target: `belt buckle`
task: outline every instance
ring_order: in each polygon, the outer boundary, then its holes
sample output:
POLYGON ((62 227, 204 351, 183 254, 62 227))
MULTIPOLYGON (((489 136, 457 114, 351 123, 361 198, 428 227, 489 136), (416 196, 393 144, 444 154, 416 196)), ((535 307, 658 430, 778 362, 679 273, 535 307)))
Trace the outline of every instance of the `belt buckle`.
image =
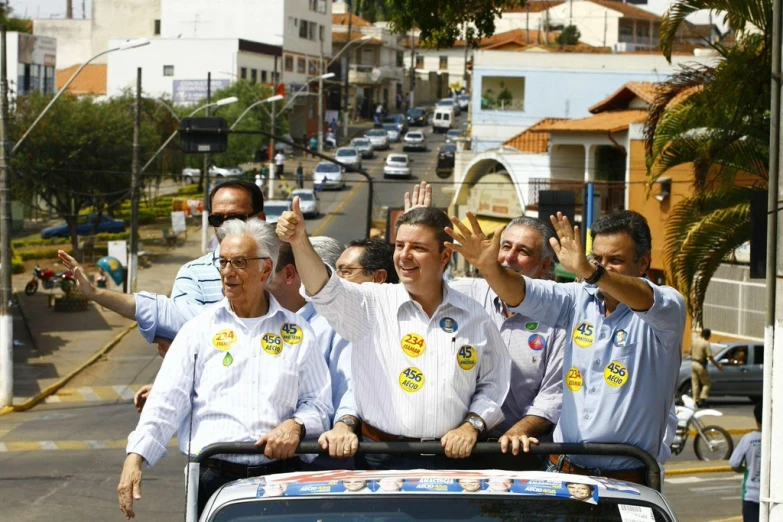
MULTIPOLYGON (((439 440, 439 439, 433 437, 431 438, 422 438, 421 437, 420 442, 433 442, 439 440)), ((437 454, 434 453, 428 454, 421 453, 420 456, 427 457, 433 457, 437 454)))

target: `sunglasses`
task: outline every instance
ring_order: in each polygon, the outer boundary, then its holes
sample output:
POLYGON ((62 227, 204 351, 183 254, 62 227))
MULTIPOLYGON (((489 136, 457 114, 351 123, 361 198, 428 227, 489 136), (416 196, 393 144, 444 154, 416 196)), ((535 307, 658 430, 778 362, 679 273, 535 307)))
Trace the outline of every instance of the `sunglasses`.
POLYGON ((218 214, 209 214, 208 218, 208 222, 210 226, 216 227, 220 227, 224 222, 228 220, 237 219, 243 221, 245 221, 251 216, 255 214, 228 214, 224 215, 218 214))

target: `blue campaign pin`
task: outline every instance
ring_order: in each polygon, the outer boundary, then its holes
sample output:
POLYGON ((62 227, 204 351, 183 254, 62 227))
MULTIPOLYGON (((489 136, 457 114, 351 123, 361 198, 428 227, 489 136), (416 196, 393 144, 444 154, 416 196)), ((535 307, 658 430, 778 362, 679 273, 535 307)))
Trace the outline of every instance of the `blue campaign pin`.
POLYGON ((452 333, 457 331, 458 327, 458 323, 454 319, 450 317, 445 317, 440 321, 439 325, 442 330, 448 333, 452 333))
POLYGON ((623 347, 626 345, 627 337, 627 332, 624 330, 619 330, 614 333, 613 339, 613 345, 617 347, 623 347))

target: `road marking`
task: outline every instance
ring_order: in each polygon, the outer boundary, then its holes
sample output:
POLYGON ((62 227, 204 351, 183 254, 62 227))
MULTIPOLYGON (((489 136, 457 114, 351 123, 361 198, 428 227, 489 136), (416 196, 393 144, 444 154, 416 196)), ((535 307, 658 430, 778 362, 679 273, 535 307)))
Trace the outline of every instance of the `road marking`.
POLYGON ((739 481, 743 478, 741 474, 737 474, 724 477, 715 477, 707 478, 700 476, 690 476, 671 478, 666 478, 664 483, 673 484, 687 484, 711 482, 722 481, 739 481))
MULTIPOLYGON (((45 451, 84 451, 110 449, 124 449, 127 445, 127 440, 88 440, 82 441, 78 440, 58 441, 31 441, 27 442, 17 441, 0 442, 0 453, 22 452, 45 451)), ((167 447, 177 447, 177 439, 173 438, 167 445, 167 447)))
POLYGON ((690 488, 690 492, 706 493, 710 493, 722 491, 732 491, 737 489, 738 485, 728 485, 726 486, 714 486, 708 487, 690 488))
POLYGON ((144 385, 140 384, 133 384, 131 385, 86 386, 77 388, 62 388, 54 395, 49 396, 45 400, 46 403, 69 403, 92 402, 112 402, 133 400, 134 393, 144 385))
POLYGON ((345 205, 355 194, 362 185, 362 181, 357 181, 354 186, 345 198, 332 210, 324 221, 312 235, 311 237, 321 235, 326 228, 337 213, 339 213, 345 205))

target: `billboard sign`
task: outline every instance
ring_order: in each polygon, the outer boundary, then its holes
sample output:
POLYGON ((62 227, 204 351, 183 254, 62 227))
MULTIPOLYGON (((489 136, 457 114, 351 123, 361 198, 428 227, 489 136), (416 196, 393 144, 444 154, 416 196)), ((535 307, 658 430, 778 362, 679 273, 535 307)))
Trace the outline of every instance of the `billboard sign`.
MULTIPOLYGON (((207 79, 202 80, 173 80, 173 101, 176 103, 183 103, 198 102, 207 98, 207 79)), ((229 86, 229 79, 211 79, 211 90, 213 94, 217 90, 225 88, 229 86)))

